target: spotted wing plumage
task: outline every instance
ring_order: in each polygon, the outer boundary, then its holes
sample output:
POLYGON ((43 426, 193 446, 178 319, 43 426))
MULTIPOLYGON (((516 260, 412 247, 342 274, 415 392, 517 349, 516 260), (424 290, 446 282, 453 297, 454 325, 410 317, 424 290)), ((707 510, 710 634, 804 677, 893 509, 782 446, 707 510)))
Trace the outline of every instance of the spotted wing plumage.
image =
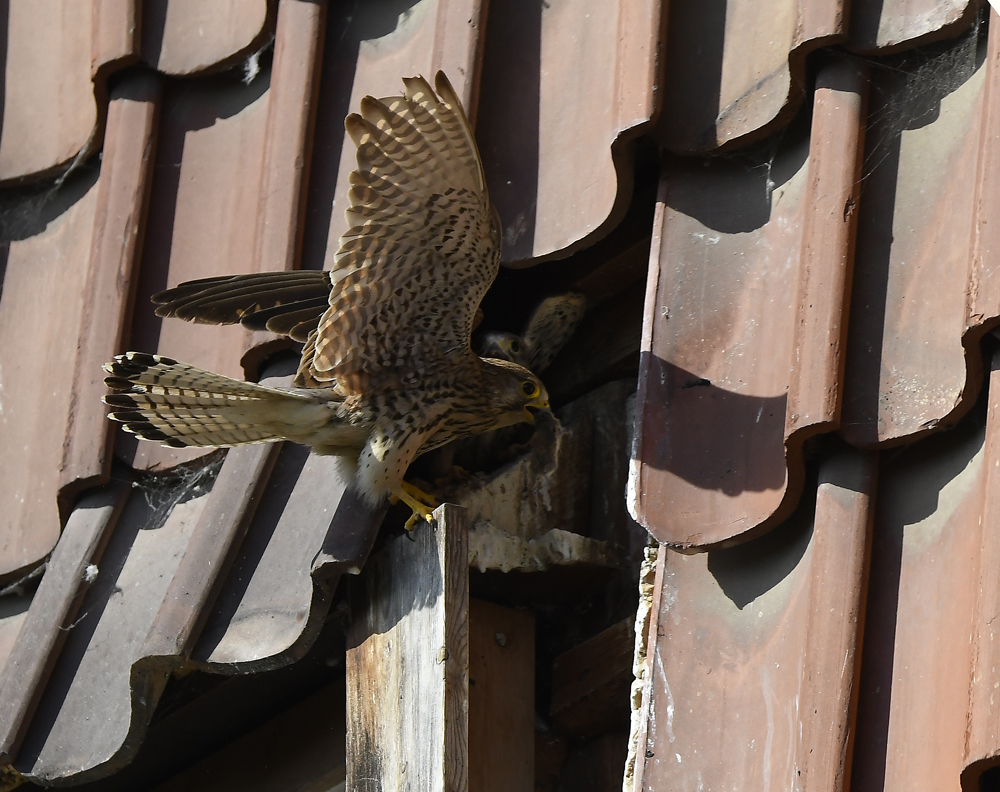
POLYGON ((499 271, 500 224, 489 201, 482 167, 467 119, 458 98, 443 72, 436 76, 436 93, 422 77, 406 79, 404 96, 361 100, 361 113, 348 116, 344 126, 357 146, 358 168, 350 176, 348 231, 342 236, 332 272, 329 306, 305 349, 298 379, 301 384, 328 384, 334 381, 346 392, 370 391, 392 386, 414 375, 421 377, 450 360, 451 365, 477 365, 469 340, 478 305, 499 271))

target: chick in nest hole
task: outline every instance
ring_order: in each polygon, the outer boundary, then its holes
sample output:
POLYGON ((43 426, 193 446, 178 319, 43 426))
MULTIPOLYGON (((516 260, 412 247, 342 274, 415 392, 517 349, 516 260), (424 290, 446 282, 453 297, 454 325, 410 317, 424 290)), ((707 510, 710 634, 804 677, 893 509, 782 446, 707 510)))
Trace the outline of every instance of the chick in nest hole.
MULTIPOLYGON (((496 331, 485 333, 478 349, 479 355, 510 361, 526 367, 540 376, 570 340, 581 323, 586 311, 586 296, 577 292, 569 292, 545 298, 533 311, 522 334, 496 331)), ((425 456, 416 462, 416 475, 424 480, 440 483, 449 479, 461 479, 467 477, 466 471, 489 470, 507 462, 525 451, 529 444, 517 441, 519 433, 517 428, 506 428, 454 442, 425 456)))

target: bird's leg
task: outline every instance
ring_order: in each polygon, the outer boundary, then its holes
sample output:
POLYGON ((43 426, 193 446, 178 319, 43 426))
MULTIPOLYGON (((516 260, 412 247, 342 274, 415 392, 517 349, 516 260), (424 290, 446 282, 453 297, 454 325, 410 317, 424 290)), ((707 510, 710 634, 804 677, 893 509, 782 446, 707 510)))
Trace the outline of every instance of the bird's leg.
POLYGON ((439 505, 434 498, 408 482, 402 481, 399 491, 392 493, 410 507, 413 513, 404 525, 404 529, 411 532, 418 518, 422 518, 429 522, 433 521, 432 511, 439 505))
MULTIPOLYGON (((422 504, 433 509, 441 505, 433 496, 423 491, 412 483, 403 480, 401 483, 401 490, 408 495, 422 504)), ((409 502, 404 499, 404 502, 409 502)))

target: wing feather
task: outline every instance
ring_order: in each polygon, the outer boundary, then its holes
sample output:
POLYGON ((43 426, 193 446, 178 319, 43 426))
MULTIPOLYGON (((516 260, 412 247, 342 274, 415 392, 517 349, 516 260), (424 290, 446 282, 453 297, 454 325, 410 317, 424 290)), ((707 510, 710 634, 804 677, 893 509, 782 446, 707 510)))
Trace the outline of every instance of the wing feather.
POLYGON ((398 381, 403 371, 426 372, 448 357, 471 359, 470 334, 479 303, 499 271, 500 223, 489 202, 483 170, 470 126, 458 97, 442 72, 437 73, 434 90, 422 77, 404 79, 404 96, 362 99, 360 113, 348 116, 344 127, 357 146, 357 168, 350 176, 348 219, 349 230, 342 236, 332 271, 329 304, 304 352, 299 380, 323 383, 335 380, 347 390, 398 381))
POLYGON ((304 341, 329 305, 332 273, 306 270, 298 270, 206 278, 187 282, 168 290, 153 295, 152 300, 157 306, 156 315, 163 317, 175 317, 200 323, 227 324, 239 323, 251 330, 267 329, 290 336, 296 341, 304 341), (303 323, 310 324, 307 328, 300 327, 303 323))

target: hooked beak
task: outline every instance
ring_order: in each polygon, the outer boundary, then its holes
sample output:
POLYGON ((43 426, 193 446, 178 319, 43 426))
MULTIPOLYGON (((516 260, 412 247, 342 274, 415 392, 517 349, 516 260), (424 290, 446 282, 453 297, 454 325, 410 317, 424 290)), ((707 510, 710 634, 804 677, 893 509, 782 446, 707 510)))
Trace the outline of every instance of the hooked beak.
POLYGON ((528 423, 535 424, 535 416, 542 410, 547 410, 551 408, 547 399, 535 400, 526 404, 524 408, 525 419, 528 423))

